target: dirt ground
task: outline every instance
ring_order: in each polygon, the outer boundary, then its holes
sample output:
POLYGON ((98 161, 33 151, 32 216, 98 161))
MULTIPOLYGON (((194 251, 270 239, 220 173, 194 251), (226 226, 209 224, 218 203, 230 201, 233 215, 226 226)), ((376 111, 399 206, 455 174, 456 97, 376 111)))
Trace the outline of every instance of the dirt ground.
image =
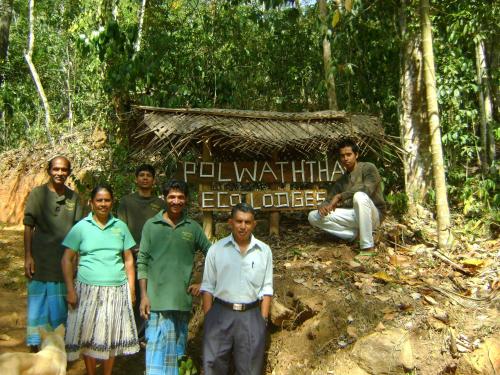
MULTIPOLYGON (((388 220, 380 232, 377 253, 358 254, 353 246, 338 241, 309 227, 304 217, 296 216, 282 220, 280 238, 261 237, 273 248, 275 299, 285 311, 278 320, 276 312, 269 330, 269 344, 266 360, 266 374, 341 374, 335 368, 337 357, 343 353, 348 354, 357 341, 370 334, 398 327, 406 333, 412 345, 415 368, 394 373, 409 374, 458 374, 466 356, 472 353, 489 337, 498 337, 500 320, 498 315, 499 261, 500 241, 477 239, 470 243, 459 237, 460 244, 451 257, 440 258, 432 243, 432 228, 421 227, 417 228, 388 220)), ((23 258, 21 227, 2 227, 0 233, 0 353, 11 351, 27 351, 24 345, 26 308, 25 282, 22 270, 23 258)), ((200 365, 202 316, 197 300, 189 333, 188 353, 196 364, 200 365)), ((144 374, 144 353, 117 359, 114 374, 144 374)), ((68 375, 85 374, 83 362, 79 361, 69 365, 68 375)), ((197 264, 198 271, 203 263, 200 259, 197 264)))

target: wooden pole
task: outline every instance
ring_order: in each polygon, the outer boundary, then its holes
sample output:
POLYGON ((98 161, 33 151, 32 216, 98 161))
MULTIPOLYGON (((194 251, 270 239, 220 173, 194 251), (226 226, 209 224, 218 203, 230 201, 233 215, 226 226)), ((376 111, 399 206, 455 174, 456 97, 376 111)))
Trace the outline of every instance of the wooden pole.
MULTIPOLYGON (((279 236, 279 235, 280 213, 278 211, 274 211, 269 213, 269 235, 274 236, 279 236)), ((272 156, 274 162, 278 161, 278 153, 274 152, 272 156)), ((279 186, 278 184, 272 184, 271 187, 272 190, 276 190, 280 187, 279 186)))
MULTIPOLYGON (((213 237, 213 211, 203 211, 203 227, 205 235, 210 239, 213 237)), ((212 160, 210 141, 206 140, 203 144, 202 157, 203 162, 211 162, 212 160)), ((210 191, 212 187, 208 184, 200 184, 199 191, 210 191)))

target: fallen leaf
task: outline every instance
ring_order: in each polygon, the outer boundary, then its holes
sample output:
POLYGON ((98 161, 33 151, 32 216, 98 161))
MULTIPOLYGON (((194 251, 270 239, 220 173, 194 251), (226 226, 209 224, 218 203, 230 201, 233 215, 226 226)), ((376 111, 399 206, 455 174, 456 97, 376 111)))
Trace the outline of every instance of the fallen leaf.
POLYGON ((386 313, 388 314, 384 314, 383 319, 386 320, 394 320, 396 316, 396 314, 394 313, 386 313))
POLYGON ((11 340, 11 337, 9 335, 5 334, 0 334, 0 340, 3 341, 7 341, 11 340))
POLYGON ((377 298, 379 300, 383 302, 385 302, 391 299, 391 297, 387 295, 376 295, 375 298, 377 298))
POLYGON ((401 255, 395 254, 390 257, 389 262, 394 266, 398 266, 403 268, 408 267, 411 265, 411 261, 410 258, 403 255, 401 255))
POLYGON ((293 280, 295 282, 299 284, 300 284, 304 283, 305 279, 303 278, 297 278, 293 280))
POLYGON ((354 270, 363 268, 361 267, 363 266, 359 263, 355 261, 351 260, 350 262, 349 260, 349 267, 353 269, 354 270))
POLYGON ((473 268, 480 267, 484 264, 484 260, 480 259, 468 258, 470 259, 465 259, 461 261, 462 264, 467 267, 473 268))
POLYGON ((375 331, 380 332, 384 330, 386 329, 384 328, 386 328, 382 322, 378 322, 380 323, 375 327, 375 331))
POLYGON ((391 313, 395 312, 394 308, 392 307, 385 307, 382 311, 384 314, 391 313))
POLYGON ((350 327, 347 327, 347 334, 352 337, 357 338, 358 338, 358 336, 356 328, 352 326, 348 326, 350 327))
POLYGON ((437 319, 446 324, 450 323, 449 322, 449 317, 447 312, 439 308, 435 307, 433 310, 433 312, 432 316, 437 319))
POLYGON ((430 296, 426 295, 423 296, 425 301, 431 305, 436 305, 438 304, 436 300, 430 296))
POLYGON ((383 270, 372 275, 375 279, 380 280, 386 282, 394 282, 396 281, 393 277, 389 275, 385 272, 383 270))

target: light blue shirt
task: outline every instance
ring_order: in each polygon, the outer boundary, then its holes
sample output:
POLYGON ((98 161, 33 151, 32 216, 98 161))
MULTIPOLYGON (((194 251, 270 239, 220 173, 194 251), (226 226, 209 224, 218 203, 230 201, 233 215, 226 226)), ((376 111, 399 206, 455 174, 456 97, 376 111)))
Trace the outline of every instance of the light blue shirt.
POLYGON ((266 295, 273 296, 273 277, 272 252, 268 245, 252 236, 249 246, 245 254, 241 253, 238 245, 231 235, 219 241, 210 247, 206 257, 202 284, 201 289, 224 301, 231 303, 252 303, 266 295))

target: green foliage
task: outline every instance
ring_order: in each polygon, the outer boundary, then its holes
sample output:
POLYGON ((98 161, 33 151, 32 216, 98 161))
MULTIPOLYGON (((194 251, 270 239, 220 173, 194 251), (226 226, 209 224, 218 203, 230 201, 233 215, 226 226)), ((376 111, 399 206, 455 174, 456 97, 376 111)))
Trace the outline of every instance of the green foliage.
POLYGON ((192 360, 192 359, 187 356, 183 356, 182 358, 179 358, 179 375, 193 375, 198 374, 198 372, 192 360))
MULTIPOLYGON (((107 180, 115 186, 118 197, 131 189, 131 183, 128 156, 130 152, 129 137, 135 128, 130 113, 132 104, 168 107, 209 107, 287 111, 311 111, 327 109, 326 89, 323 70, 322 39, 325 31, 331 43, 333 74, 335 78, 339 107, 344 110, 377 114, 382 117, 387 134, 399 136, 399 111, 401 52, 400 24, 401 2, 344 1, 339 9, 335 2, 328 2, 328 30, 321 30, 317 5, 313 2, 275 1, 249 1, 195 2, 187 0, 147 1, 140 51, 135 49, 139 28, 138 18, 141 2, 133 0, 106 2, 98 0, 35 2, 35 49, 33 59, 48 98, 52 113, 51 133, 58 139, 75 131, 89 134, 96 128, 104 129, 108 135, 112 151, 98 178, 107 180), (116 6, 116 13, 105 7, 116 6)), ((498 34, 499 2, 452 0, 432 2, 437 80, 439 92, 440 115, 451 199, 469 214, 495 208, 497 193, 477 169, 479 145, 479 126, 474 41, 481 37, 493 49, 498 34)), ((9 58, 0 68, 3 81, 0 91, 0 151, 26 143, 45 142, 43 110, 23 56, 27 43, 27 2, 15 0, 9 40, 9 58)), ((405 201, 398 193, 403 187, 402 165, 394 155, 384 152, 389 161, 374 160, 383 170, 384 183, 397 214, 404 212, 405 201)), ((415 2, 408 5, 409 29, 418 32, 418 14, 415 2)), ((498 85, 500 73, 497 69, 490 72, 492 83, 498 85)), ((497 122, 494 131, 498 141, 500 132, 497 122)))
POLYGON ((386 197, 387 203, 389 204, 391 213, 397 218, 400 219, 408 212, 408 196, 403 192, 398 192, 394 193, 390 192, 386 197))
POLYGON ((483 213, 485 209, 489 211, 492 210, 497 210, 500 205, 500 191, 498 188, 499 179, 495 180, 487 178, 482 179, 476 178, 470 178, 465 181, 462 187, 460 196, 463 203, 463 214, 468 215, 475 216, 483 213))

